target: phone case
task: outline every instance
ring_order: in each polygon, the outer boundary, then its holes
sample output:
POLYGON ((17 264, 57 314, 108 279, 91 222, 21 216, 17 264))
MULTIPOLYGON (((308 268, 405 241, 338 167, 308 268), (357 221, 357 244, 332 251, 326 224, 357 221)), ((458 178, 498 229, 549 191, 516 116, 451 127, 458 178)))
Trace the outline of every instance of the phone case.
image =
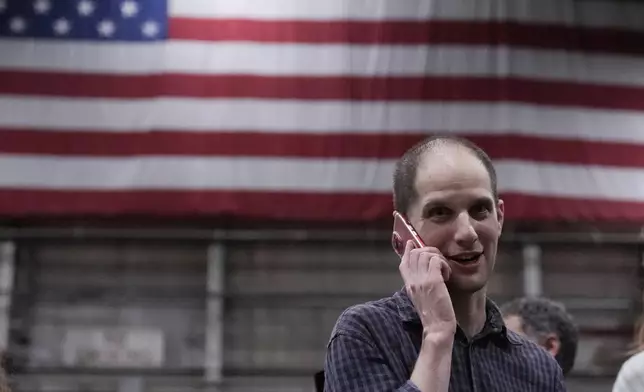
POLYGON ((407 241, 412 240, 417 248, 420 248, 425 246, 421 238, 412 226, 401 214, 396 211, 393 212, 394 222, 392 236, 392 246, 394 250, 399 256, 403 255, 407 241))

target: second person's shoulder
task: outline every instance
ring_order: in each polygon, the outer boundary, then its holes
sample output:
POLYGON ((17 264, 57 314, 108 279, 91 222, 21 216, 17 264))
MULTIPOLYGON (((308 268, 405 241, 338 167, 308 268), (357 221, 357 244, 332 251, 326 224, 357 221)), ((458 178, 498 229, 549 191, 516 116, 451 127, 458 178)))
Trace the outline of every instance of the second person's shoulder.
POLYGON ((511 355, 515 356, 518 364, 519 363, 525 364, 525 366, 544 374, 553 374, 561 371, 560 367, 555 358, 542 347, 530 340, 508 329, 506 330, 508 339, 512 345, 511 355))

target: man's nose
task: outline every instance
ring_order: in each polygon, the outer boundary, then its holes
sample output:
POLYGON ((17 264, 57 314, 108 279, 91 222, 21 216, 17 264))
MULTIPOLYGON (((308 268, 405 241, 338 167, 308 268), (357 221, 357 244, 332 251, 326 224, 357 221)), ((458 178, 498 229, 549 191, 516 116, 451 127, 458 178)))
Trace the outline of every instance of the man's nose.
POLYGON ((457 218, 455 223, 457 227, 456 228, 455 239, 457 243, 461 246, 466 247, 470 246, 478 240, 478 236, 472 224, 472 219, 467 212, 462 212, 457 218))

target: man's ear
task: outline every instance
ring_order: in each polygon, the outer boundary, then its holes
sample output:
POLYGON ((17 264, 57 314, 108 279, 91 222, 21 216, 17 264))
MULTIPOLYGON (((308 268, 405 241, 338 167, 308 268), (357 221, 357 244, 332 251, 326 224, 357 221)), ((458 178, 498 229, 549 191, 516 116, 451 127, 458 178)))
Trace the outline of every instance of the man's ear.
POLYGON ((561 344, 560 340, 556 334, 552 333, 548 334, 543 342, 543 347, 554 357, 558 354, 560 350, 561 344))
POLYGON ((497 203, 497 217, 499 224, 500 231, 503 227, 504 217, 505 210, 504 212, 504 204, 503 200, 499 199, 497 203))

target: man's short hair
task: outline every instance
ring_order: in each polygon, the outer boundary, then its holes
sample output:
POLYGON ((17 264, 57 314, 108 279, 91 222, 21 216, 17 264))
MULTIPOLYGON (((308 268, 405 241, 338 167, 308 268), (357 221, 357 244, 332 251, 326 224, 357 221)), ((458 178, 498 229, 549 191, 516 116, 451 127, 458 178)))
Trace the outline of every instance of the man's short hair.
POLYGON ((415 186, 415 182, 418 166, 425 153, 437 150, 442 147, 450 145, 463 147, 470 151, 484 166, 489 175, 492 192, 496 201, 498 199, 497 184, 497 175, 491 159, 482 149, 467 139, 451 135, 434 135, 419 142, 410 148, 398 161, 395 166, 393 182, 393 191, 394 209, 405 215, 407 214, 410 206, 415 202, 418 195, 415 186))
POLYGON ((504 317, 513 316, 519 316, 522 329, 530 337, 540 342, 547 334, 555 334, 558 338, 560 342, 560 348, 555 358, 561 367, 564 374, 566 374, 573 368, 577 350, 578 340, 578 328, 572 317, 566 310, 563 304, 541 297, 526 297, 522 298, 518 298, 505 304, 501 308, 504 317))

